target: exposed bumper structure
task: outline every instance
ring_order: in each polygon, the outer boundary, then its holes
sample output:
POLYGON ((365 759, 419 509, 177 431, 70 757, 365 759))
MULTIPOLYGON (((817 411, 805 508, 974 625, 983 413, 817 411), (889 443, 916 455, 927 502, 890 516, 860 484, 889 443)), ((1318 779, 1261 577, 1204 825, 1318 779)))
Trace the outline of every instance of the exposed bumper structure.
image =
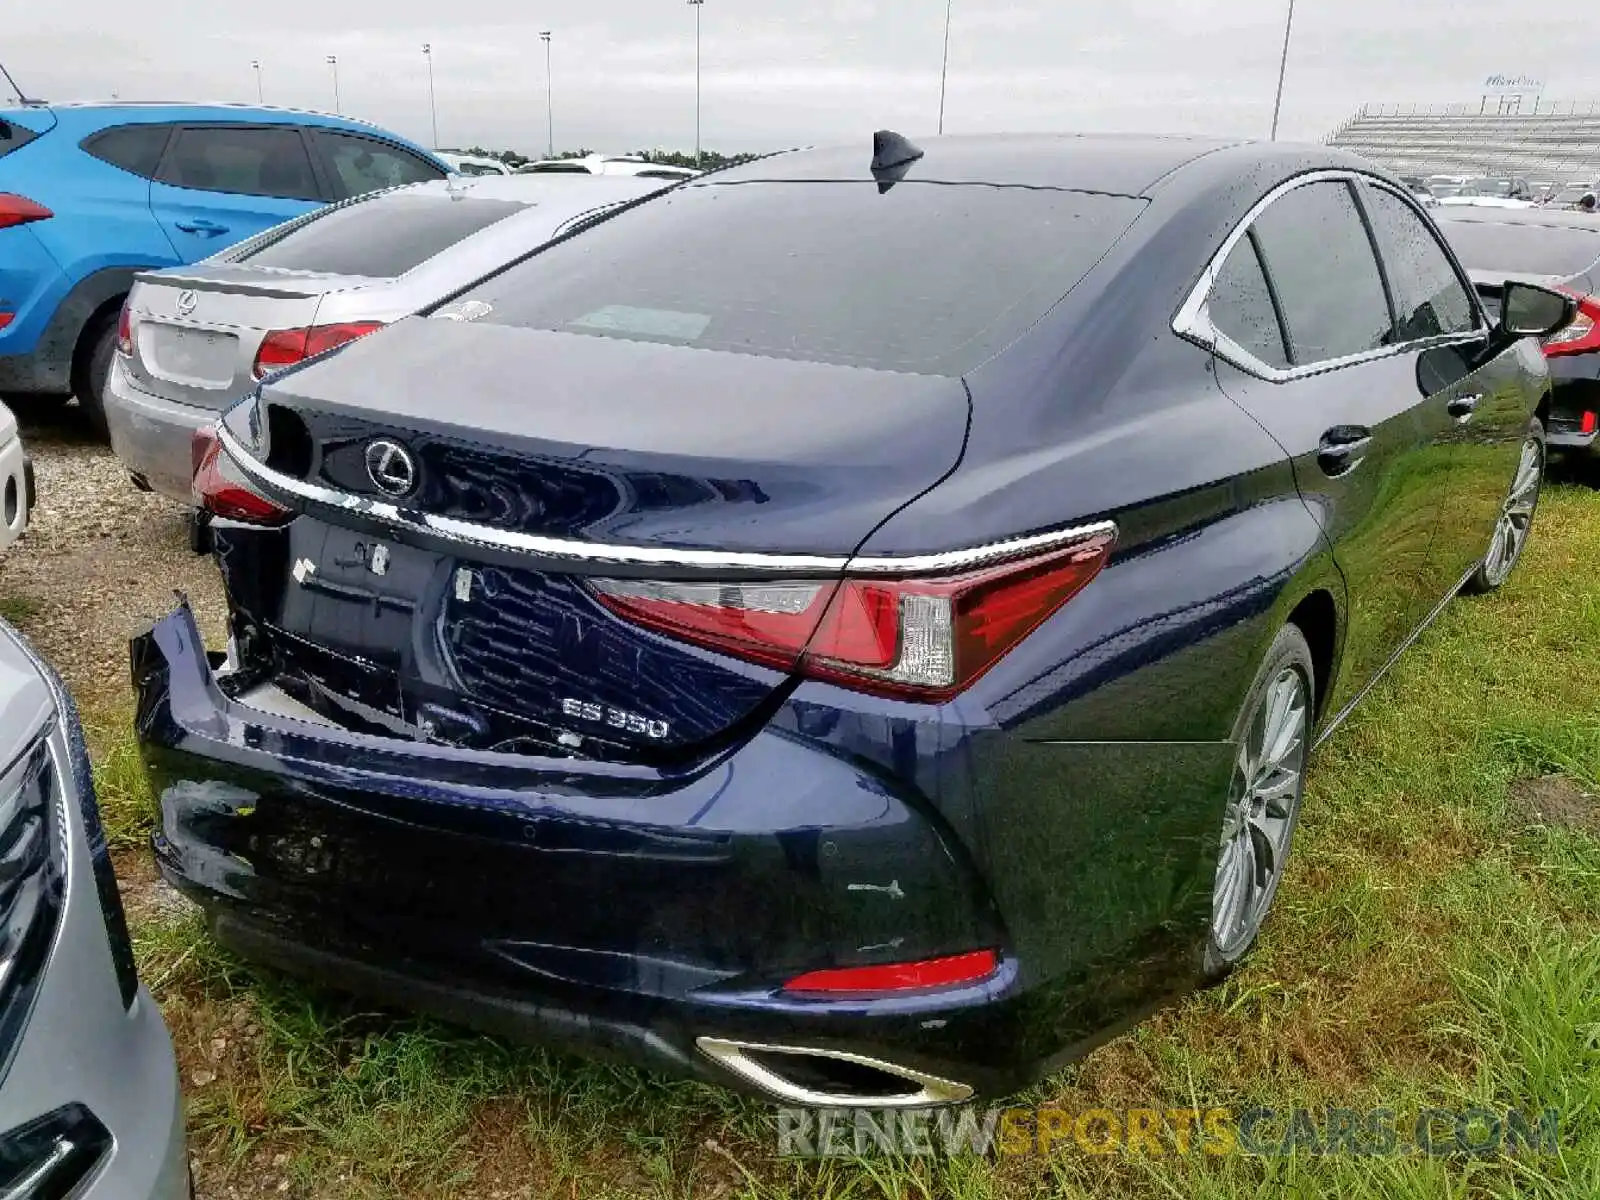
MULTIPOLYGON (((217 938, 241 954, 295 974, 500 1035, 698 1077, 795 1103, 921 1106, 1012 1092, 1052 1065, 1075 1057, 1194 983, 1209 897, 1186 887, 1175 899, 1167 880, 1207 871, 1164 850, 1146 873, 1149 913, 1106 905, 1095 876, 1059 880, 1067 911, 1005 910, 996 896, 1042 897, 1041 880, 995 879, 930 802, 870 765, 773 723, 739 746, 675 771, 597 761, 497 754, 350 732, 213 670, 186 607, 132 642, 140 742, 161 815, 153 845, 162 873, 206 910, 217 938), (987 947, 998 953, 998 970, 973 982, 903 994, 822 996, 785 991, 784 982, 821 967, 928 959, 987 947), (1094 914, 1072 915, 1088 894, 1100 901, 1094 914)), ((1085 790, 1119 804, 1116 774, 1146 776, 1173 748, 1154 744, 1077 748, 1088 756, 1057 760, 1085 776, 1085 790)), ((1211 790, 1188 779, 1180 796, 1153 798, 1161 819, 1210 829, 1212 812, 1183 798, 1211 790)), ((1118 820, 1128 855, 1150 854, 1151 829, 1118 820)), ((1197 759, 1227 772, 1229 746, 1189 748, 1197 759)), ((1090 862, 1100 847, 1062 843, 1061 858, 1090 862)))

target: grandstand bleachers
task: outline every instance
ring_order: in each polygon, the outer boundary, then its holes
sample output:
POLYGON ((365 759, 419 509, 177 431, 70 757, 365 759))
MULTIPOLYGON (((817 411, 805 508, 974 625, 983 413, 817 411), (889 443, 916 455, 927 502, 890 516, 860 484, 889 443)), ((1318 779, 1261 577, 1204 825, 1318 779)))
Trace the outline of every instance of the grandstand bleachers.
POLYGON ((1490 112, 1463 105, 1439 107, 1396 105, 1366 105, 1325 139, 1326 143, 1369 157, 1399 174, 1417 174, 1520 176, 1531 181, 1592 182, 1600 179, 1600 105, 1593 102, 1551 104, 1545 101, 1529 112, 1495 112, 1490 104, 1490 112))

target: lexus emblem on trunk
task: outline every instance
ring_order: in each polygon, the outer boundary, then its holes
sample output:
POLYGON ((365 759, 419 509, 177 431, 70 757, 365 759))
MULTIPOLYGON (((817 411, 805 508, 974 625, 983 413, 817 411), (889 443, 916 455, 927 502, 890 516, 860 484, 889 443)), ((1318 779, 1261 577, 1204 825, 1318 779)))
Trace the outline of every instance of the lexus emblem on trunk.
POLYGON ((194 310, 198 302, 198 296, 196 290, 182 290, 177 297, 175 305, 178 315, 187 316, 194 310))
POLYGON ((379 490, 391 496, 400 497, 412 491, 417 481, 417 468, 414 458, 408 450, 397 442, 387 439, 376 439, 366 446, 364 458, 366 469, 370 479, 379 490))

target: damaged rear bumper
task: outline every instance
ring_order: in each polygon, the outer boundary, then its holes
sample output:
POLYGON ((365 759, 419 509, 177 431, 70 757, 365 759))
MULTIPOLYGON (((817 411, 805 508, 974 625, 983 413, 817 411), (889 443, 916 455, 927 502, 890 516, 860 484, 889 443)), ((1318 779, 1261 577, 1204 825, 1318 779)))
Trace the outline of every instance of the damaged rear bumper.
MULTIPOLYGON (((928 807, 890 781, 798 736, 768 728, 737 748, 677 771, 581 760, 495 754, 349 732, 256 708, 224 694, 185 606, 131 643, 140 746, 161 814, 152 845, 163 874, 204 908, 218 937, 244 955, 323 982, 513 1038, 557 1045, 737 1086, 752 1084, 704 1050, 701 1039, 803 1048, 880 1061, 991 1095, 1015 1090, 1058 1051, 1048 1017, 1058 1007, 1048 988, 1027 987, 983 881, 928 807), (821 967, 935 958, 978 948, 998 950, 1000 970, 978 983, 885 999, 805 998, 783 992, 784 980, 821 967)), ((840 1082, 806 1067, 814 1094, 840 1082)), ((871 1074, 856 1072, 850 1086, 871 1091, 871 1074)))

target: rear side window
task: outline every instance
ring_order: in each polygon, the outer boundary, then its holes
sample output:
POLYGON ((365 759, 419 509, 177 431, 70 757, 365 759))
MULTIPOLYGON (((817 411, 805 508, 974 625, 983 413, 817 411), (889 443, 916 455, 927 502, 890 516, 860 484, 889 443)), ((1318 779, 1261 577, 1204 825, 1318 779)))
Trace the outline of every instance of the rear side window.
POLYGON ((80 145, 85 152, 111 165, 148 179, 154 177, 172 130, 169 124, 132 124, 105 129, 86 138, 80 145))
POLYGON ((19 124, 0 118, 0 158, 20 148, 38 137, 38 133, 19 124))
POLYGON ((314 219, 297 225, 237 260, 256 266, 377 277, 398 276, 459 241, 525 208, 519 202, 400 191, 321 211, 314 219))
POLYGON ((1347 183, 1328 181, 1301 186, 1280 197, 1257 218, 1253 228, 1277 293, 1296 365, 1308 365, 1375 350, 1390 342, 1391 316, 1370 239, 1347 183))
POLYGON ((1289 364, 1281 327, 1253 239, 1247 235, 1236 244, 1223 263, 1207 301, 1207 313, 1213 326, 1242 349, 1265 364, 1285 369, 1289 364))
POLYGON ((1374 232, 1385 262, 1396 311, 1395 341, 1403 342, 1444 334, 1471 332, 1476 326, 1476 313, 1466 289, 1440 243, 1419 215, 1404 201, 1390 192, 1372 185, 1365 192, 1374 232))
POLYGON ((1449 220, 1441 222, 1441 229, 1466 267, 1473 270, 1570 277, 1586 274, 1600 261, 1600 227, 1594 229, 1515 223, 1449 220))
POLYGON ((481 322, 906 372, 962 375, 1012 343, 1078 282, 1144 209, 1142 199, 1057 190, 903 182, 882 193, 873 182, 704 184, 675 189, 505 271, 471 293, 493 307, 481 322))
POLYGON ((443 178, 446 173, 436 166, 407 151, 370 138, 318 129, 313 134, 326 171, 333 183, 337 198, 351 197, 372 191, 443 178))
POLYGON ((299 131, 293 127, 218 126, 181 128, 161 170, 161 181, 180 187, 217 192, 310 200, 319 198, 319 191, 299 131))

